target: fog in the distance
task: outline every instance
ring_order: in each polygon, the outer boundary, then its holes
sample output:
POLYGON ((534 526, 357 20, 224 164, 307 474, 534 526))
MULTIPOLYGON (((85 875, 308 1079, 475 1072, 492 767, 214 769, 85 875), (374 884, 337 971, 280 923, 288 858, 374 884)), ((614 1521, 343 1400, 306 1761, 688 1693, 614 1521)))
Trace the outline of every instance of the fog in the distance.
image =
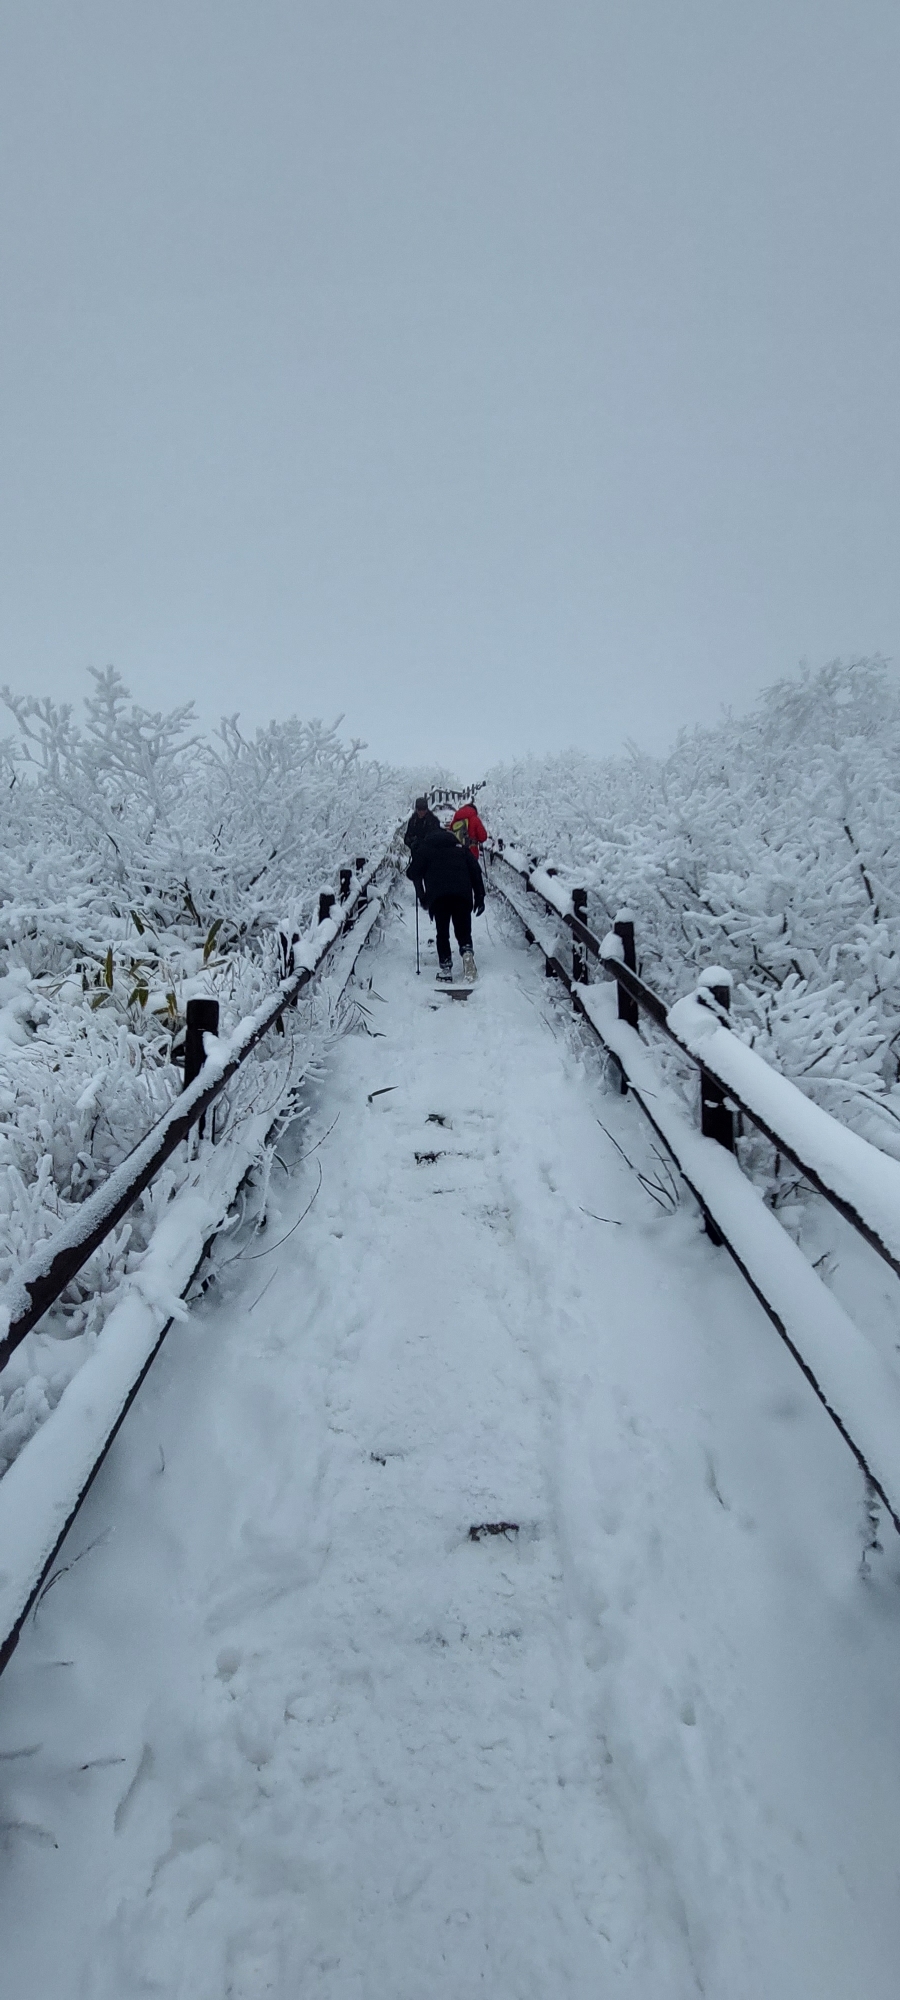
POLYGON ((18 688, 79 698, 87 664, 115 663, 145 703, 197 699, 205 719, 239 708, 249 723, 293 711, 334 716, 391 760, 446 759, 467 779, 496 757, 573 744, 603 753, 629 736, 660 749, 677 728, 810 661, 900 648, 898 121, 899 14, 893 0, 758 0, 749 8, 708 0, 451 0, 267 0, 15 1, 0 8, 0 676, 18 688))

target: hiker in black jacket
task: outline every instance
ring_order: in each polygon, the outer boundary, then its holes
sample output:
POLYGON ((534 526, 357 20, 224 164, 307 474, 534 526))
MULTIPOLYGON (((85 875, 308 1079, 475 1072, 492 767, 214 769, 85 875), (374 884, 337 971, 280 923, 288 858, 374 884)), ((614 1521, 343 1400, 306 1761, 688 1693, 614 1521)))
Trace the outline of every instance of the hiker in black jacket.
POLYGON ((411 856, 415 854, 416 847, 426 834, 438 830, 440 823, 435 814, 429 809, 427 800, 423 795, 415 800, 414 811, 409 820, 404 835, 404 841, 410 850, 411 856))
POLYGON ((438 981, 452 981, 452 961, 450 943, 450 926, 452 921, 467 982, 476 979, 476 969, 472 946, 471 922, 473 907, 476 915, 484 913, 485 889, 478 862, 468 848, 463 848, 449 830, 438 827, 415 845, 409 871, 420 900, 434 918, 439 964, 438 981))

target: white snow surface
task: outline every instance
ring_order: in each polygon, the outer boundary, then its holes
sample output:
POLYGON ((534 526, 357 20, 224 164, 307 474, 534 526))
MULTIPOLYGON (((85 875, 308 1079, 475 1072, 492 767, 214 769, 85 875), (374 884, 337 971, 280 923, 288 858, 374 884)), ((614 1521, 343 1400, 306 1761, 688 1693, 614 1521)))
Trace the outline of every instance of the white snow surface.
POLYGON ((562 878, 556 873, 551 874, 542 866, 532 868, 526 855, 517 848, 507 847, 502 857, 503 861, 528 881, 547 903, 554 907, 563 918, 572 911, 571 888, 568 877, 562 878))
POLYGON ((49 2000, 299 2000, 544 2000, 551 1994, 738 2000, 894 2000, 900 1951, 896 1856, 900 1831, 900 1559, 892 1536, 860 1566, 869 1528, 855 1464, 726 1254, 711 1247, 688 1200, 670 1217, 655 1208, 597 1121, 646 1169, 654 1164, 637 1110, 604 1086, 603 1065, 495 900, 475 938, 481 977, 465 1006, 448 1004, 415 976, 412 898, 357 967, 369 1031, 342 1039, 263 1235, 221 1244, 219 1282, 172 1331, 104 1466, 0 1688, 0 1904, 6 1992, 49 2000), (519 1529, 471 1540, 470 1528, 503 1521, 519 1529))
POLYGON ((824 1111, 719 1021, 715 1013, 696 994, 683 997, 668 1012, 668 1022, 675 1036, 750 1110, 756 1112, 828 1186, 855 1210, 881 1238, 895 1259, 900 1260, 900 1161, 891 1158, 824 1111))

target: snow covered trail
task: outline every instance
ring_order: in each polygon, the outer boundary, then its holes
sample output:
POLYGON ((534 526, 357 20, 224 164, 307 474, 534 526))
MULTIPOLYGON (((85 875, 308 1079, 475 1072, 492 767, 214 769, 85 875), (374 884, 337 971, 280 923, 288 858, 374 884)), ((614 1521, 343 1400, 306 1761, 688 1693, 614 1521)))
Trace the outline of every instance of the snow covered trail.
POLYGON ((369 1029, 340 1043, 297 1152, 323 1141, 283 1179, 265 1236, 220 1247, 221 1282, 171 1335, 101 1474, 0 1690, 0 1927, 9 2000, 263 2000, 462 2000, 614 1995, 620 2000, 895 1999, 900 1961, 900 1553, 891 1540, 863 1578, 864 1502, 855 1466, 724 1253, 712 1250, 688 1204, 668 1217, 644 1193, 597 1120, 646 1168, 654 1159, 632 1108, 604 1088, 602 1070, 515 927, 492 903, 476 992, 460 1005, 415 976, 411 901, 359 961, 369 1029))

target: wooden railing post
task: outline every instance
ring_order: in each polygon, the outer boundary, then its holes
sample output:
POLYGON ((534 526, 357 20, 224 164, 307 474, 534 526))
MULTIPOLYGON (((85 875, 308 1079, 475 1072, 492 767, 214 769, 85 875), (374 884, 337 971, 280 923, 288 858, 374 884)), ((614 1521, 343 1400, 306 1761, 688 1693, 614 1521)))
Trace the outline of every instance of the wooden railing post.
MULTIPOLYGON (((704 1136, 711 1137, 733 1154, 735 1150, 735 1126, 734 1113, 728 1104, 722 1087, 710 1077, 701 1065, 701 1130, 704 1136)), ((698 986, 702 991, 707 991, 724 1011, 730 1011, 732 995, 732 976, 720 967, 713 967, 700 975, 698 986)))
MULTIPOLYGON (((203 1038, 206 1033, 217 1035, 219 1024, 219 1001, 207 998, 194 998, 187 1001, 184 1053, 184 1069, 183 1090, 193 1083, 203 1068, 206 1058, 203 1038)), ((205 1132, 205 1114, 200 1119, 197 1126, 198 1138, 203 1139, 205 1132)))
POLYGON ((184 1051, 184 1070, 183 1089, 187 1088, 198 1076, 206 1060, 203 1038, 206 1033, 218 1035, 219 1019, 219 1001, 207 998, 188 999, 186 1010, 186 1029, 184 1051))
POLYGON ((293 975, 295 968, 295 962, 294 945, 299 942, 299 934, 296 930, 292 934, 289 942, 286 931, 280 930, 279 935, 279 940, 282 964, 282 978, 288 978, 293 975))
MULTIPOLYGON (((586 951, 581 941, 575 936, 572 948, 572 974, 574 982, 588 984, 588 967, 586 951)), ((587 888, 573 888, 571 893, 573 912, 576 918, 587 927, 587 888)))
MULTIPOLYGON (((630 910, 623 908, 617 912, 613 927, 615 935, 621 940, 623 963, 632 971, 637 971, 636 962, 634 923, 630 910)), ((618 1018, 634 1028, 638 1026, 639 1010, 637 1001, 624 991, 623 987, 618 985, 618 1018)))

